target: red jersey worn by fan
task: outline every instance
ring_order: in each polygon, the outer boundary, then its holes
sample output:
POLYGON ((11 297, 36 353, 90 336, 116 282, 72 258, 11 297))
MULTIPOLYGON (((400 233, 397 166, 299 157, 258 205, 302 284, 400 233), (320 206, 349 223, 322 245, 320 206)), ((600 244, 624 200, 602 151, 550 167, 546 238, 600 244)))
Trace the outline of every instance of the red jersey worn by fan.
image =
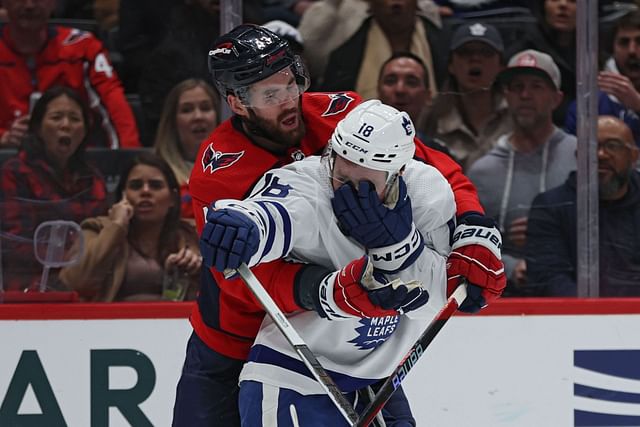
MULTIPOLYGON (((330 138, 338 122, 362 100, 353 92, 341 93, 303 93, 302 98, 302 114, 306 128, 306 133, 299 145, 280 155, 266 150, 254 144, 243 131, 239 119, 233 117, 221 124, 201 147, 189 183, 198 233, 202 231, 205 216, 204 211, 212 202, 221 199, 244 199, 262 175, 269 170, 302 159, 306 156, 321 154, 330 138)), ((209 347, 226 356, 245 361, 265 314, 263 310, 241 279, 226 280, 217 270, 211 269, 203 280, 198 300, 190 319, 195 332, 209 347)), ((471 211, 482 213, 473 185, 462 173, 460 168, 449 156, 416 142, 416 157, 437 168, 449 182, 455 194, 458 215, 471 211)), ((293 289, 296 276, 303 265, 278 260, 251 268, 257 277, 285 313, 300 310, 294 299, 293 289)))
POLYGON ((10 35, 9 27, 5 26, 0 34, 0 124, 0 136, 6 132, 16 118, 29 113, 30 98, 32 93, 45 92, 48 88, 58 85, 67 86, 77 91, 87 102, 96 115, 97 119, 107 135, 109 148, 116 148, 140 146, 138 132, 132 111, 126 100, 121 83, 112 66, 101 42, 90 33, 76 29, 59 26, 49 26, 47 42, 42 50, 34 57, 25 57, 16 51, 10 35))

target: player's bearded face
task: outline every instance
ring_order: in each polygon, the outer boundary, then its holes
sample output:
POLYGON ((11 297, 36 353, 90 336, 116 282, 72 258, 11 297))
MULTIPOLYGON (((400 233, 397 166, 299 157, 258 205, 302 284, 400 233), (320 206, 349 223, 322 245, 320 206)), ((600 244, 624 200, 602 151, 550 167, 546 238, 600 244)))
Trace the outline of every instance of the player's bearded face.
POLYGON ((265 109, 252 108, 248 108, 248 115, 245 119, 247 126, 258 134, 286 147, 291 147, 299 144, 306 131, 305 125, 302 119, 301 108, 301 96, 293 103, 265 109))
POLYGON ((305 126, 302 119, 301 108, 301 96, 307 87, 298 83, 297 77, 290 66, 280 71, 264 79, 249 86, 245 94, 241 95, 244 112, 243 116, 247 129, 255 135, 269 140, 285 149, 298 144, 301 140, 305 133, 305 126))

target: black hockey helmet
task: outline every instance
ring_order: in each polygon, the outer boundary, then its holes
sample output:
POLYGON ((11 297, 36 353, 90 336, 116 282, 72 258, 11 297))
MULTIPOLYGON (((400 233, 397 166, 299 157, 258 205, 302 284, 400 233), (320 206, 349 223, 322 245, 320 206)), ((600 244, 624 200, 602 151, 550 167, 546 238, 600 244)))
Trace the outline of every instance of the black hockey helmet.
POLYGON ((290 66, 294 72, 297 84, 304 87, 302 91, 306 90, 309 85, 308 75, 301 59, 293 53, 287 41, 268 29, 257 25, 247 24, 242 24, 217 39, 208 54, 208 65, 214 84, 223 97, 229 94, 237 95, 242 99, 248 87, 252 84, 262 80, 290 66))

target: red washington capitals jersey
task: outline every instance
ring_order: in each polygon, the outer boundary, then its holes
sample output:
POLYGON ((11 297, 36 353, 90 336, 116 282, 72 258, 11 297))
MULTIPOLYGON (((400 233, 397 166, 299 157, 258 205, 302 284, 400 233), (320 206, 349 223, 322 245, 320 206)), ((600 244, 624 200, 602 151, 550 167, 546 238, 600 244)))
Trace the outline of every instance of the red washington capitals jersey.
POLYGON ((107 136, 110 148, 119 148, 140 146, 138 132, 132 111, 126 100, 121 83, 107 57, 107 52, 100 41, 90 33, 76 29, 59 26, 49 26, 48 31, 48 38, 43 49, 30 60, 14 50, 8 25, 5 25, 0 34, 0 100, 0 136, 4 133, 16 118, 29 113, 30 95, 34 92, 43 92, 53 86, 60 85, 67 86, 78 92, 96 114, 107 136))
MULTIPOLYGON (((198 233, 202 231, 204 223, 204 208, 219 199, 242 199, 248 196, 251 189, 268 170, 285 165, 310 155, 321 154, 330 138, 337 123, 362 100, 358 95, 352 92, 338 93, 304 93, 302 99, 302 113, 307 132, 299 145, 281 156, 268 151, 254 144, 241 129, 237 119, 229 119, 216 128, 206 142, 201 145, 189 182, 198 233)), ((195 332, 210 348, 229 357, 245 360, 263 319, 264 311, 241 279, 226 280, 216 269, 210 269, 210 274, 204 274, 197 304, 192 312, 191 321, 195 332)), ((449 182, 454 191, 458 213, 472 211, 483 212, 472 184, 462 173, 460 167, 446 154, 430 149, 418 142, 416 146, 416 157, 437 168, 449 182)), ((302 265, 277 260, 251 268, 254 273, 274 300, 286 314, 300 310, 294 299, 294 280, 302 265)))

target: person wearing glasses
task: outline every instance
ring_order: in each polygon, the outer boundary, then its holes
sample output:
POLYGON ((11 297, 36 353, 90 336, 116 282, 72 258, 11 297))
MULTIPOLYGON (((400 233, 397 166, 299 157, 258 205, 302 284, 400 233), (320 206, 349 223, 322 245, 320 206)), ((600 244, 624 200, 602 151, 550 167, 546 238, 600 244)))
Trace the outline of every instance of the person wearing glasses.
MULTIPOLYGON (((599 221, 599 296, 606 297, 640 296, 640 209, 640 173, 635 168, 639 154, 632 132, 625 122, 613 116, 599 116, 597 125, 598 157, 599 221)), ((576 173, 572 172, 563 184, 537 196, 533 201, 530 213, 526 252, 529 280, 538 284, 546 296, 577 296, 576 274, 577 268, 577 244, 576 173)))
POLYGON ((576 138, 553 125, 552 113, 562 103, 561 76, 559 69, 550 55, 536 50, 525 50, 513 56, 506 67, 497 77, 504 89, 504 94, 513 124, 513 131, 499 137, 494 148, 474 163, 468 171, 468 176, 477 188, 479 197, 487 215, 495 220, 504 236, 502 254, 508 282, 505 293, 514 296, 529 296, 537 291, 527 286, 526 265, 524 258, 528 211, 532 201, 539 193, 560 185, 576 167, 576 138))
POLYGON ((180 216, 180 189, 174 174, 166 161, 154 154, 143 152, 124 169, 116 194, 119 199, 108 211, 108 215, 86 219, 81 225, 85 242, 85 249, 80 262, 61 271, 60 280, 69 287, 75 290, 86 300, 111 302, 116 301, 156 300, 162 297, 165 272, 176 271, 188 280, 188 289, 181 294, 194 298, 202 259, 198 249, 198 240, 194 227, 180 216))

